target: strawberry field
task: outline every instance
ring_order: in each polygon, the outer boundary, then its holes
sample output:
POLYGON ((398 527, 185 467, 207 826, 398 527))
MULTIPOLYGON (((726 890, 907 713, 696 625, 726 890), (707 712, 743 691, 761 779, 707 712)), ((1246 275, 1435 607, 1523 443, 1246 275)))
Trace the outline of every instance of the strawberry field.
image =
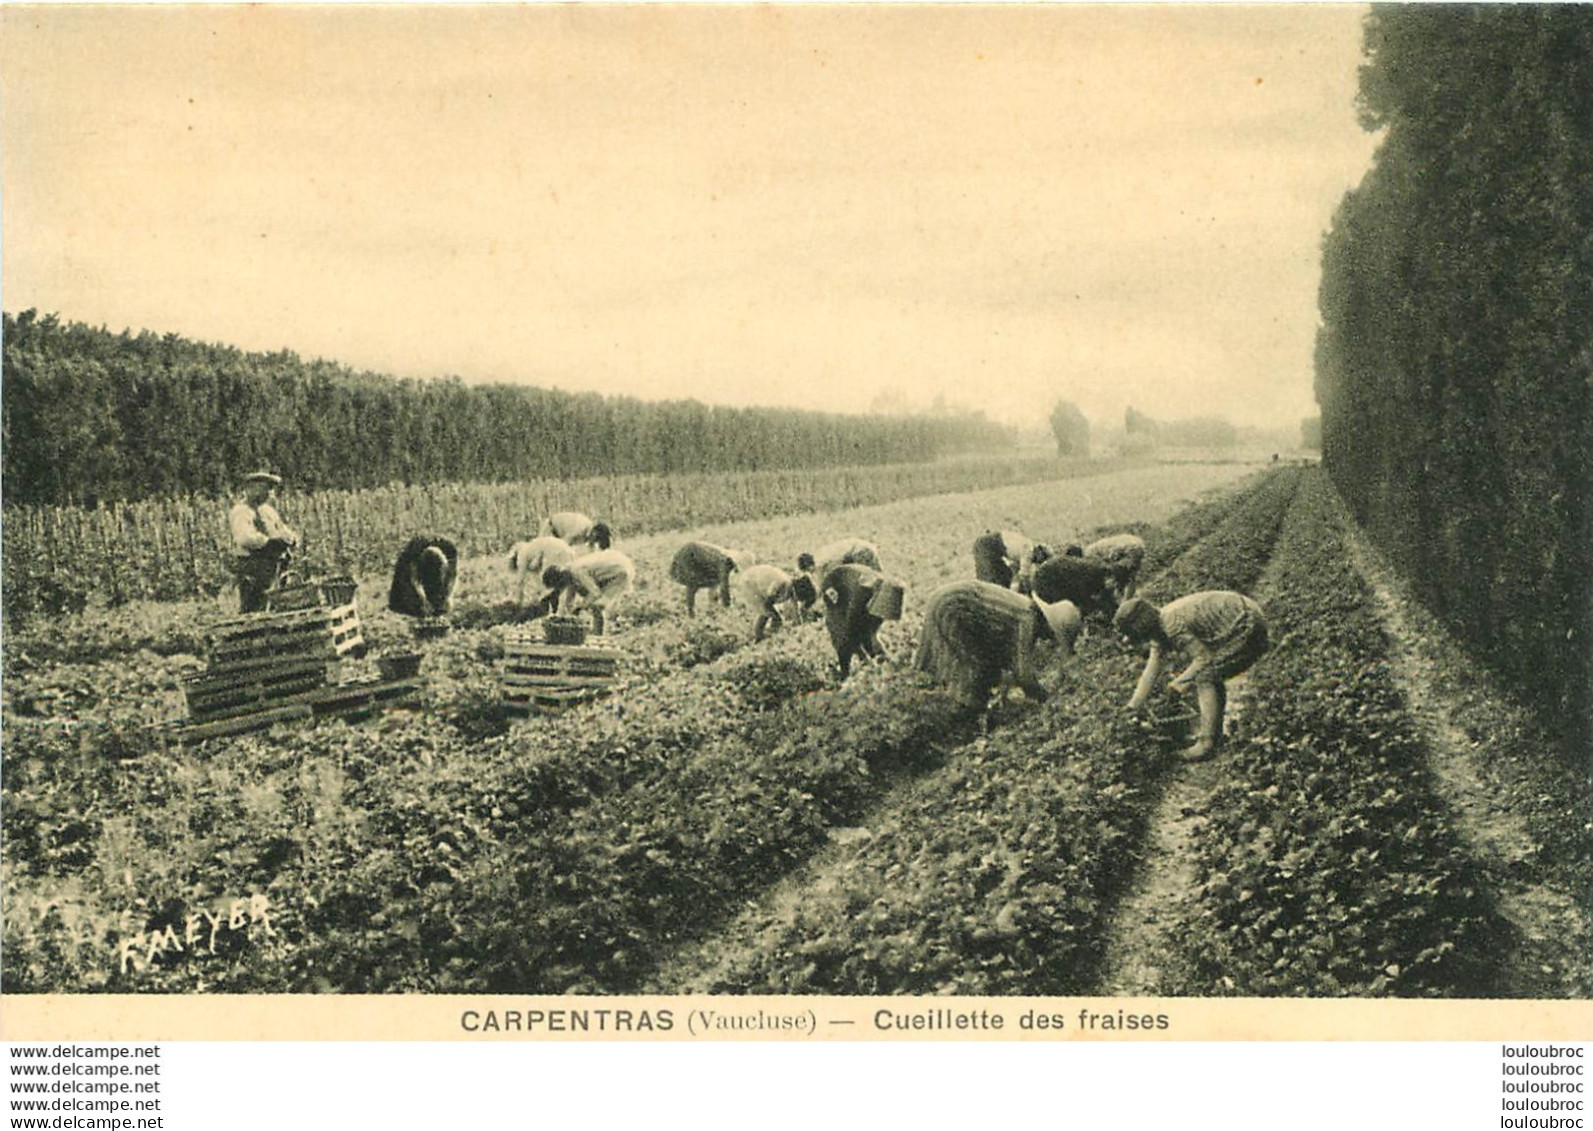
MULTIPOLYGON (((152 726, 183 712, 177 679, 199 666, 206 624, 224 613, 218 602, 134 603, 8 633, 5 646, 4 979, 8 992, 348 992, 1091 993, 1111 942, 1110 913, 1131 887, 1187 726, 1188 704, 1167 691, 1139 718, 1124 710, 1143 658, 1095 622, 1071 657, 1043 651, 1047 702, 998 701, 985 726, 911 669, 924 594, 973 573, 969 544, 983 529, 1016 527, 1053 544, 1129 529, 1147 541, 1141 591, 1157 602, 1208 587, 1259 593, 1273 628, 1273 650, 1252 670, 1191 850, 1198 878, 1177 904, 1179 948, 1162 989, 1189 994, 1468 995, 1491 992, 1490 967, 1509 933, 1424 767, 1425 750, 1387 663, 1388 643, 1346 549, 1337 503, 1315 469, 1185 465, 1143 468, 823 513, 747 520, 627 540, 639 577, 612 636, 631 658, 618 693, 557 718, 511 719, 498 703, 498 661, 519 614, 503 554, 468 558, 454 633, 426 645, 422 702, 357 725, 329 722, 177 747, 152 726), (789 569, 797 553, 850 533, 869 538, 908 588, 907 613, 880 633, 889 658, 838 682, 822 625, 793 625, 754 645, 747 610, 709 605, 688 621, 666 563, 686 536, 744 548, 789 569)), ((409 642, 405 625, 382 609, 386 577, 361 575, 360 608, 373 649, 409 642)))

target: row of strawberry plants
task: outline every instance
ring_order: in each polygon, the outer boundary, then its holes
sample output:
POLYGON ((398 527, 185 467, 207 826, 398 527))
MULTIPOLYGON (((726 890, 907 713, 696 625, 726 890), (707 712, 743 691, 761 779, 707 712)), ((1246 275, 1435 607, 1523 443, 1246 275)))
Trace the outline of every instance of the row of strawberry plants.
MULTIPOLYGON (((1087 989, 1100 946, 1102 917, 1126 875, 1132 847, 1141 839, 1176 736, 1169 727, 1141 727, 1122 711, 1135 662, 1114 640, 1099 636, 1086 642, 1068 667, 1064 689, 1017 724, 967 746, 946 770, 903 791, 886 812, 875 814, 868 836, 838 850, 823 883, 806 887, 778 918, 738 922, 723 956, 693 988, 722 992, 1059 994, 1087 989)), ((1271 477, 1200 543, 1180 557, 1176 580, 1223 588, 1247 588, 1263 568, 1298 481, 1293 473, 1271 477)), ((666 978, 656 989, 681 989, 666 978)))
MULTIPOLYGON (((193 989, 198 974, 175 956, 132 970, 107 960, 131 937, 182 926, 190 908, 231 892, 289 895, 276 924, 296 941, 320 938, 373 981, 340 985, 385 984, 369 960, 391 949, 390 925, 409 923, 415 895, 432 883, 450 883, 462 860, 498 851, 499 835, 544 826, 593 799, 657 777, 664 765, 749 724, 783 700, 821 685, 818 668, 773 650, 769 641, 750 658, 736 657, 631 688, 622 700, 476 741, 423 715, 394 716, 377 725, 274 732, 209 743, 196 752, 167 748, 140 731, 13 719, 7 723, 6 784, 0 815, 6 848, 6 974, 16 986, 193 989), (377 914, 387 930, 366 925, 377 914)), ((295 976, 255 953, 248 965, 203 964, 214 989, 269 989, 295 976)))
POLYGON ((1267 608, 1276 646, 1254 675, 1240 741, 1233 746, 1193 839, 1199 884, 1172 935, 1185 941, 1183 971, 1171 991, 1199 993, 1420 996, 1475 993, 1485 987, 1489 942, 1498 945, 1498 925, 1424 767, 1424 747, 1387 658, 1389 642, 1376 616, 1372 596, 1347 554, 1341 513, 1324 478, 1312 475, 1279 544, 1280 567, 1267 608))
MULTIPOLYGON (((763 725, 723 733, 673 757, 648 761, 648 773, 622 789, 587 797, 585 806, 523 809, 494 834, 503 851, 473 854, 455 837, 456 884, 428 886, 412 908, 416 937, 427 942, 426 988, 631 990, 675 941, 784 873, 825 841, 829 829, 855 820, 894 778, 938 765, 946 750, 967 736, 967 720, 941 694, 918 687, 887 670, 864 671, 842 688, 804 697, 763 718, 763 725), (483 934, 456 930, 461 921, 496 924, 483 934)), ((368 905, 381 885, 355 880, 368 905)), ((743 686, 759 669, 734 668, 743 686)), ((506 781, 502 796, 520 792, 506 781)))

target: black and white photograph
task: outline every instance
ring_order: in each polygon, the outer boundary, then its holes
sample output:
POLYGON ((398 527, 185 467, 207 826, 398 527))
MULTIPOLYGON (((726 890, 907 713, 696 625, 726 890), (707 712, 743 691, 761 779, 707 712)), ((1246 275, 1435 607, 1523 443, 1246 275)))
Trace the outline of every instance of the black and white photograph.
POLYGON ((966 998, 1104 1001, 1027 1018, 1077 1037, 1165 1037, 1180 999, 1583 1002, 1593 989, 1593 8, 1577 5, 6 5, 0 9, 0 173, 3 177, 3 730, 0 985, 12 1007, 83 995, 481 995, 462 1025, 491 1036, 525 1020, 493 1003, 570 995, 571 1014, 650 1033, 804 1025, 819 999, 887 998, 862 1027, 917 1038, 966 998))

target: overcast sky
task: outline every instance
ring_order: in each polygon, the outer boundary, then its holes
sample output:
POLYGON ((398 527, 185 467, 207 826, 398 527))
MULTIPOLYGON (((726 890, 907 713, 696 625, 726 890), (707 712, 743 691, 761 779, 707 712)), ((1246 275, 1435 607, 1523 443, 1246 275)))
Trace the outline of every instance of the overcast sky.
POLYGON ((1013 423, 1039 424, 1058 395, 1075 400, 1091 417, 1119 419, 1126 404, 1160 417, 1223 414, 1238 423, 1290 425, 1309 413, 1320 239, 1341 196, 1365 173, 1375 142, 1355 122, 1362 7, 461 8, 19 8, 3 8, 3 305, 121 329, 147 328, 256 349, 286 348, 396 375, 530 383, 599 392, 862 411, 890 387, 921 404, 939 393, 1013 423))

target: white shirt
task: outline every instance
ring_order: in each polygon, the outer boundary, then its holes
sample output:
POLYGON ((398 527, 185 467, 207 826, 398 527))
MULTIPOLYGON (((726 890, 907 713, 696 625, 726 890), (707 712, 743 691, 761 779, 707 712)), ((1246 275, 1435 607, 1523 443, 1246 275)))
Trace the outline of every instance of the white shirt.
POLYGON ((263 548, 271 539, 278 539, 295 546, 298 542, 298 535, 284 523, 277 511, 269 502, 263 502, 257 508, 241 500, 232 507, 228 518, 236 556, 243 556, 263 548))

